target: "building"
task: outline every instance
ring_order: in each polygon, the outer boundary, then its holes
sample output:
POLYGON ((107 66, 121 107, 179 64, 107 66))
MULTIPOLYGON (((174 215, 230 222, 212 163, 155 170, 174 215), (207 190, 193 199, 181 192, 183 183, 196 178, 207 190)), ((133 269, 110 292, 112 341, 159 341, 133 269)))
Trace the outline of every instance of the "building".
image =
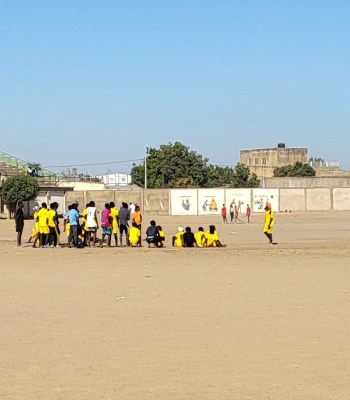
POLYGON ((284 143, 279 143, 276 148, 257 149, 247 150, 240 150, 240 163, 244 164, 249 167, 250 172, 256 174, 260 180, 269 177, 273 177, 273 172, 275 168, 294 164, 297 162, 308 163, 307 148, 287 148, 284 143))
POLYGON ((103 182, 106 187, 115 187, 126 186, 130 185, 131 181, 131 174, 113 172, 111 171, 107 171, 106 174, 96 176, 96 178, 98 178, 103 182))

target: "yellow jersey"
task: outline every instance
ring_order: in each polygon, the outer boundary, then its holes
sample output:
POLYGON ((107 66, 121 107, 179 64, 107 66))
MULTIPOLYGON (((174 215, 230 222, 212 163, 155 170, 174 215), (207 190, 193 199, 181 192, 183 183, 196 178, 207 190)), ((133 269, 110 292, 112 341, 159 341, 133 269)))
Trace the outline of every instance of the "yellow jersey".
POLYGON ((42 234, 47 234, 49 233, 48 220, 48 211, 46 208, 42 208, 38 211, 38 215, 37 216, 39 220, 38 222, 39 228, 39 232, 42 234))
POLYGON ((141 233, 139 229, 135 227, 131 227, 129 231, 129 241, 131 245, 136 245, 139 241, 139 240, 141 233))
POLYGON ((118 232, 118 222, 117 218, 119 214, 119 211, 114 207, 110 209, 110 217, 112 217, 112 232, 113 234, 117 234, 118 232))
POLYGON ((56 227, 55 219, 56 215, 56 211, 51 209, 49 210, 48 211, 48 226, 51 227, 56 227))
POLYGON ((203 247, 205 239, 205 233, 203 231, 199 231, 194 235, 195 237, 196 243, 198 247, 203 247))
POLYGON ((207 247, 216 247, 216 241, 219 240, 217 232, 215 230, 214 234, 210 234, 210 233, 208 230, 205 234, 205 237, 207 241, 206 246, 207 247))
POLYGON ((182 247, 183 245, 182 241, 182 237, 184 233, 185 232, 177 232, 175 235, 175 239, 176 237, 174 244, 175 247, 182 247))

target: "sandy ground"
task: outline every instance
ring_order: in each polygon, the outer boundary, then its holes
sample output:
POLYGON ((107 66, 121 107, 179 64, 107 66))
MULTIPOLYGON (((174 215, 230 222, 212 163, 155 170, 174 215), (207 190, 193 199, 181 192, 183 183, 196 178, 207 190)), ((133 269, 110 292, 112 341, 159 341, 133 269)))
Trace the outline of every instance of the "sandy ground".
MULTIPOLYGON (((89 249, 49 249, 15 248, 13 221, 0 221, 0 308, 1 318, 0 341, 0 400, 18 400, 175 399, 250 399, 254 400, 325 399, 350 400, 350 213, 276 214, 275 246, 269 246, 262 232, 262 215, 254 215, 251 224, 223 225, 218 217, 155 217, 167 233, 167 247, 163 249, 131 248, 89 249), (215 223, 226 249, 174 249, 170 247, 170 237, 178 224, 195 227, 215 223)), ((32 222, 26 220, 25 237, 30 234, 32 222)))

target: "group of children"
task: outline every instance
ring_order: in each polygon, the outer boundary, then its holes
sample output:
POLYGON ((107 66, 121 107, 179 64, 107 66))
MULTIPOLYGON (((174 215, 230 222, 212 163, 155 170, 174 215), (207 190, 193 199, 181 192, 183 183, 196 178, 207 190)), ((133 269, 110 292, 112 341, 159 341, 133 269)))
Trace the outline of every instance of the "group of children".
POLYGON ((203 227, 199 227, 197 232, 193 233, 190 227, 186 227, 185 230, 181 227, 177 227, 177 233, 173 236, 172 241, 172 245, 175 247, 225 247, 226 245, 222 244, 218 236, 216 229, 214 225, 210 225, 208 231, 204 232, 203 227))
MULTIPOLYGON (((116 248, 120 243, 120 246, 142 247, 142 237, 141 233, 142 221, 142 214, 139 206, 133 204, 129 206, 124 201, 119 209, 116 208, 114 202, 106 203, 104 208, 100 215, 96 208, 94 200, 89 202, 81 213, 78 209, 77 201, 68 206, 68 210, 62 215, 57 214, 58 206, 56 202, 50 204, 49 209, 46 203, 42 203, 41 207, 34 206, 34 228, 28 243, 33 242, 33 247, 59 247, 61 243, 61 231, 58 218, 63 217, 63 231, 67 236, 67 247, 74 247, 78 248, 96 246, 104 247, 105 245, 110 248, 113 236, 116 248), (102 231, 101 237, 96 236, 100 227, 102 231)), ((200 226, 197 232, 193 233, 190 227, 178 227, 176 233, 172 238, 172 246, 177 247, 225 247, 220 241, 214 225, 210 225, 207 232, 200 226)), ((145 240, 149 246, 163 247, 165 242, 165 234, 161 226, 152 220, 146 231, 145 240)))
MULTIPOLYGON (((57 247, 61 245, 60 236, 61 232, 58 219, 62 216, 64 220, 63 231, 67 236, 67 247, 73 247, 98 246, 103 247, 105 243, 107 247, 111 247, 112 237, 114 237, 115 246, 123 246, 142 247, 142 237, 141 233, 142 221, 142 214, 139 206, 132 203, 128 204, 123 202, 120 208, 116 208, 114 202, 106 203, 100 217, 93 200, 89 202, 81 214, 78 209, 78 203, 74 202, 63 215, 58 215, 58 203, 54 202, 48 207, 46 203, 42 203, 41 207, 34 206, 34 228, 28 243, 33 240, 33 247, 57 247), (98 228, 103 229, 101 238, 97 237, 98 228)), ((199 227, 197 232, 193 233, 190 227, 183 228, 179 226, 172 240, 172 247, 224 247, 219 238, 215 226, 210 224, 209 230, 205 232, 203 228, 199 227)), ((165 234, 161 227, 153 219, 146 231, 146 236, 145 240, 149 246, 163 247, 165 242, 165 234)), ((271 244, 275 244, 272 239, 272 233, 274 225, 274 213, 268 201, 265 208, 264 233, 271 244)), ((19 203, 16 215, 17 246, 21 246, 21 237, 24 223, 23 204, 19 203)), ((226 208, 223 204, 222 216, 226 223, 226 208)), ((249 223, 250 209, 247 205, 247 215, 249 223)))
MULTIPOLYGON (((231 202, 229 210, 230 218, 230 223, 242 223, 242 222, 239 218, 239 207, 231 202)), ((221 214, 223 221, 223 223, 228 223, 227 216, 227 208, 225 204, 224 203, 221 209, 221 214)), ((246 209, 246 213, 245 215, 247 219, 247 223, 250 223, 251 209, 249 205, 250 204, 247 204, 246 209)))

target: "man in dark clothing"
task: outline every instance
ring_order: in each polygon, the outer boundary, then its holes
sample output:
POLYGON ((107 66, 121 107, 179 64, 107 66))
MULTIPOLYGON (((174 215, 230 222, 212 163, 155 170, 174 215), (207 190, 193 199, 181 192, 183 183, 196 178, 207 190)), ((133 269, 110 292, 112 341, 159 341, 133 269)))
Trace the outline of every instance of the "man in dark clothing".
POLYGON ((155 244, 158 248, 158 243, 160 242, 161 238, 160 238, 158 229, 154 220, 150 221, 150 226, 147 228, 146 233, 146 240, 150 247, 151 244, 155 244))
POLYGON ((120 244, 122 247, 123 237, 123 233, 125 233, 126 239, 126 245, 128 245, 128 222, 130 219, 130 212, 128 209, 128 204, 124 202, 123 201, 121 209, 119 211, 119 216, 118 214, 119 220, 119 226, 120 240, 120 244))
POLYGON ((194 247, 194 245, 196 242, 195 237, 190 227, 186 227, 185 232, 183 235, 183 239, 184 247, 194 247))
POLYGON ((19 202, 18 204, 18 208, 16 212, 15 219, 16 228, 17 236, 17 247, 22 247, 21 242, 22 234, 24 226, 24 217, 23 208, 24 206, 22 202, 19 202))

